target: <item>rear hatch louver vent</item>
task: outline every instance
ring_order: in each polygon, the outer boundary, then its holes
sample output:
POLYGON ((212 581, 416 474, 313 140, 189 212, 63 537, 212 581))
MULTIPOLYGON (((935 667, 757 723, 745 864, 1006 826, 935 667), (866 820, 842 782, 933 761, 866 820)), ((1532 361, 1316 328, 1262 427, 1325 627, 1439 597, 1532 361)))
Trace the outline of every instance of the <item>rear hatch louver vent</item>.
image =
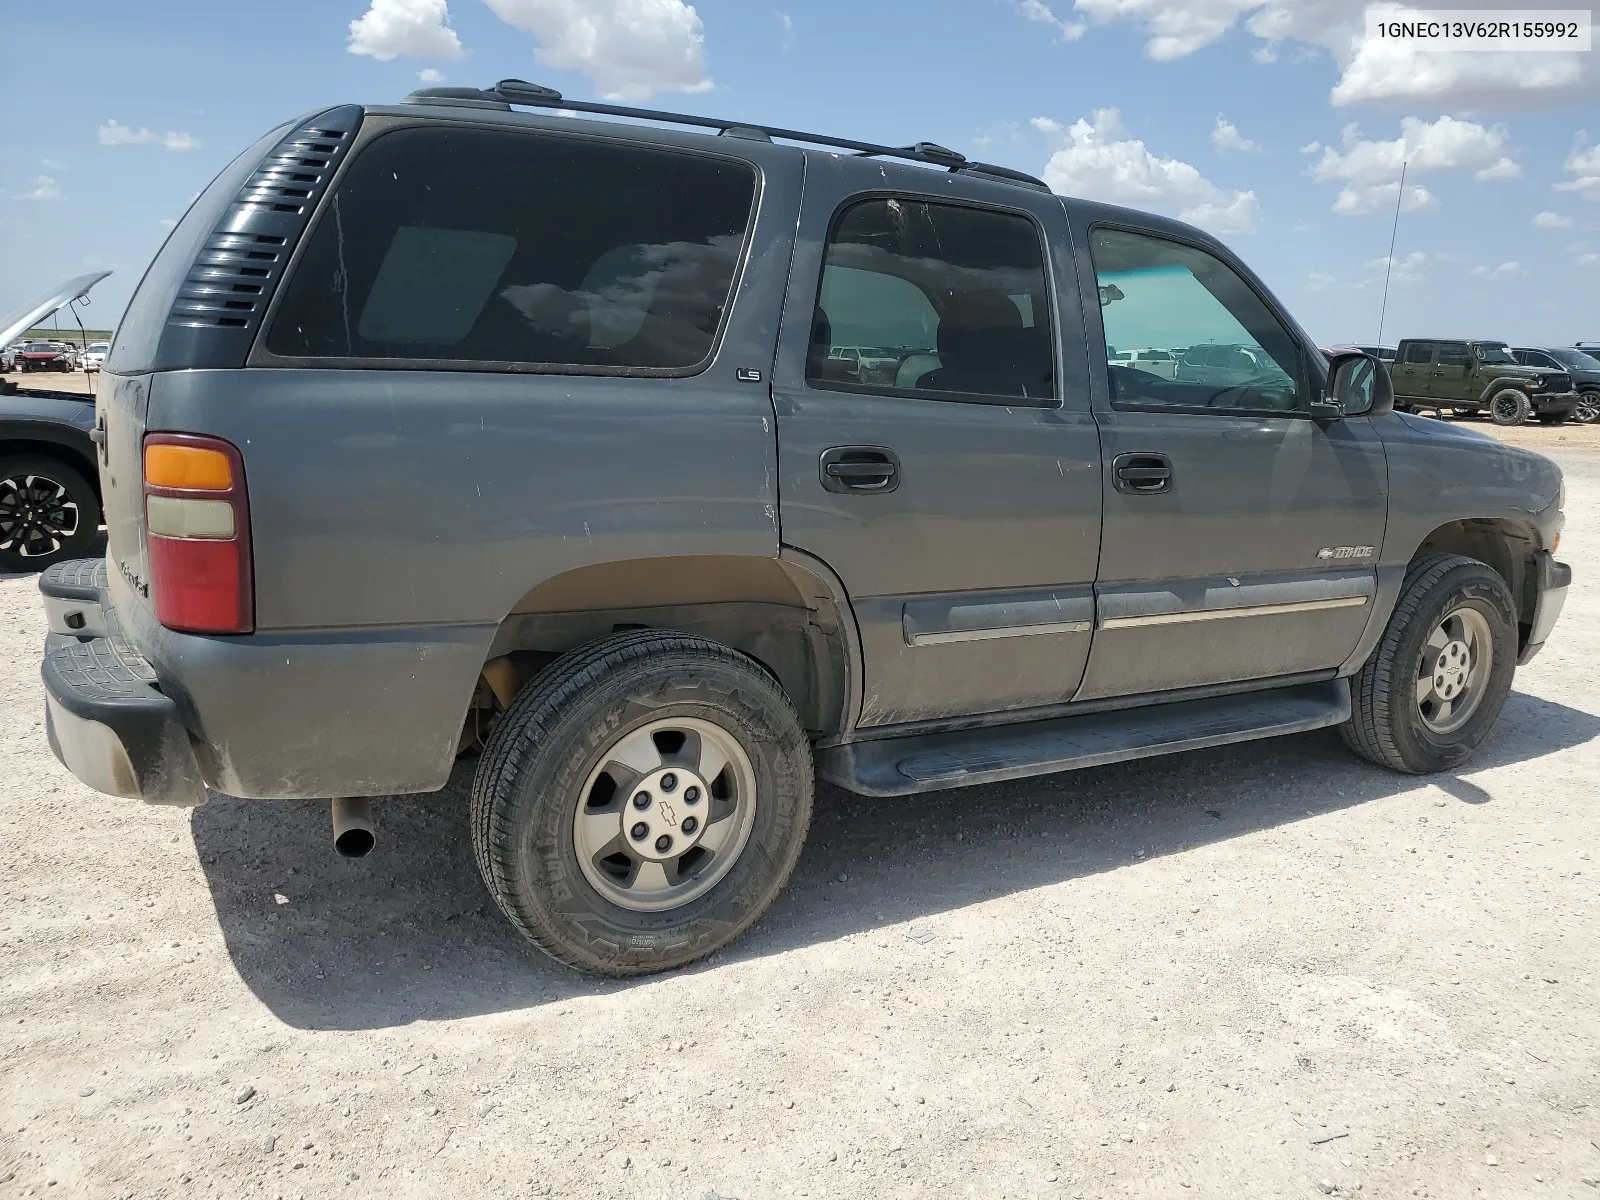
POLYGON ((294 249, 356 135, 364 112, 360 106, 348 106, 318 114, 288 135, 256 167, 201 248, 179 290, 167 319, 167 341, 184 341, 192 365, 239 365, 248 351, 270 297, 294 249))

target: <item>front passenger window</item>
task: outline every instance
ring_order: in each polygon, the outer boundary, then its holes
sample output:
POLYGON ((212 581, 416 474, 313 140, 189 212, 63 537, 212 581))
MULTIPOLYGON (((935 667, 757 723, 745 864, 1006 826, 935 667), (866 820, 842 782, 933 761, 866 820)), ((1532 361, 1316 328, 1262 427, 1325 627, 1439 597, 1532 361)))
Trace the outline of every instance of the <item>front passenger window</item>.
POLYGON ((1142 359, 1108 364, 1113 402, 1121 407, 1165 407, 1280 412, 1301 411, 1306 388, 1298 342, 1238 274, 1215 256, 1185 244, 1124 230, 1098 229, 1090 235, 1107 344, 1132 345, 1168 353, 1177 361, 1172 372, 1150 370, 1156 364, 1142 359))

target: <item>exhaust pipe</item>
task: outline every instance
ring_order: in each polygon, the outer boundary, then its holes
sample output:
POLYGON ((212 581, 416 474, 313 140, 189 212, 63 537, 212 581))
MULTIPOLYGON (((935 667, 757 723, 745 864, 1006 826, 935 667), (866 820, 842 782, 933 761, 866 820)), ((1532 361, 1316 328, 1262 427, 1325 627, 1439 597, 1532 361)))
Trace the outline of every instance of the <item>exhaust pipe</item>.
POLYGON ((331 811, 335 850, 341 856, 347 858, 360 858, 371 852, 375 844, 375 834, 372 822, 370 798, 332 798, 331 811))

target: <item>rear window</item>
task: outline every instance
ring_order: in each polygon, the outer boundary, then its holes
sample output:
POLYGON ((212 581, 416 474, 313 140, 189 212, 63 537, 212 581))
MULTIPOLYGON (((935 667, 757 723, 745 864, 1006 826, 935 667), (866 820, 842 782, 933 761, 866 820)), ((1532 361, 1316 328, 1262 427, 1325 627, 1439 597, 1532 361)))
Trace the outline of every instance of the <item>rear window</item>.
POLYGON ((707 363, 723 318, 753 207, 756 183, 753 167, 718 157, 633 145, 497 130, 416 128, 376 138, 351 164, 307 244, 267 337, 268 352, 285 358, 410 360, 445 365, 481 363, 577 370, 689 371, 707 363))

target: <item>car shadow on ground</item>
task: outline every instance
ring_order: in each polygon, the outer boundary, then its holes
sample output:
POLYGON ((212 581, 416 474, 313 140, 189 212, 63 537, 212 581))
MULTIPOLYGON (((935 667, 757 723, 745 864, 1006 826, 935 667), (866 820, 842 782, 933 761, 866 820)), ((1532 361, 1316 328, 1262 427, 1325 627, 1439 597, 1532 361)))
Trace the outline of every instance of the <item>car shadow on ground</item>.
MULTIPOLYGON (((1355 760, 1332 730, 1045 777, 896 799, 867 800, 822 784, 805 853, 787 888, 764 919, 741 941, 688 971, 717 971, 721 965, 935 915, 991 898, 1124 867, 1420 787, 1420 782, 1355 760)), ((378 848, 369 858, 349 862, 334 856, 326 805, 213 798, 191 815, 192 833, 229 952, 243 980, 279 1019, 302 1029, 370 1029, 502 1011, 636 986, 582 975, 546 959, 513 932, 483 888, 474 860, 464 808, 474 763, 465 762, 441 794, 388 799, 377 804, 378 848)), ((1600 717, 1522 693, 1512 693, 1499 727, 1468 771, 1536 759, 1600 735, 1600 717)), ((1485 804, 1497 798, 1478 784, 1453 773, 1429 780, 1462 803, 1485 804)))

